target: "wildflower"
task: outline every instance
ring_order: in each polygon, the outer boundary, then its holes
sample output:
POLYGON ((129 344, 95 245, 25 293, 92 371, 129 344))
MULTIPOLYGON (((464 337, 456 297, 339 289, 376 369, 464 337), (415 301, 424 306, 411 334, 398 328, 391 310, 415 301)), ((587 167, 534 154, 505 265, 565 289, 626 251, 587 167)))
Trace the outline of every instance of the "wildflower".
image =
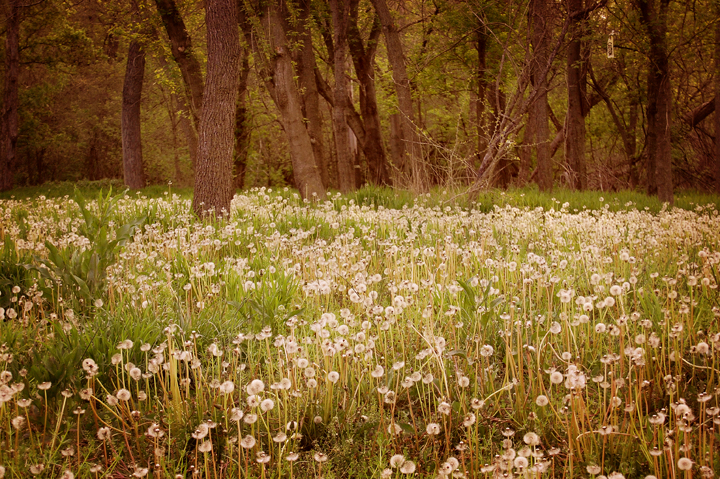
POLYGON ((234 383, 232 381, 228 380, 227 380, 220 385, 219 390, 221 394, 226 394, 224 395, 230 394, 234 391, 235 387, 234 383))
POLYGON ((131 398, 131 393, 127 389, 121 388, 121 389, 117 391, 116 396, 118 400, 123 401, 129 401, 131 398))
POLYGON ((561 326, 558 322, 554 322, 551 324, 550 331, 553 334, 559 334, 561 331, 561 326))
POLYGON ((678 469, 685 471, 692 469, 693 461, 687 457, 683 457, 679 459, 677 463, 678 469))
POLYGON ((209 431, 209 426, 205 423, 200 423, 197 428, 191 435, 194 439, 198 440, 202 439, 208 435, 209 431))
POLYGON ((117 349, 124 350, 128 350, 132 348, 134 344, 132 340, 128 339, 126 339, 117 345, 117 349))
POLYGON ((247 385, 246 390, 249 395, 256 395, 265 390, 265 386, 264 382, 258 379, 256 379, 252 381, 247 385))
POLYGON ((372 377, 377 379, 382 377, 384 374, 384 369, 381 365, 377 365, 374 370, 370 373, 372 377))
POLYGON ((279 443, 284 442, 287 440, 287 436, 286 434, 282 432, 278 432, 272 439, 274 440, 272 441, 279 443))
POLYGON ((402 428, 396 423, 395 422, 391 422, 388 427, 388 433, 391 434, 397 435, 401 433, 402 432, 402 428))
POLYGON ((392 468, 397 468, 403 465, 405 461, 406 460, 404 456, 400 454, 396 454, 391 457, 389 463, 392 468))
POLYGON ((230 416, 230 421, 234 422, 238 422, 242 419, 244 414, 242 410, 236 407, 231 409, 230 416))
POLYGON ((142 375, 142 371, 138 368, 134 367, 130 369, 129 373, 130 377, 136 381, 140 380, 142 375))
POLYGON ((38 386, 37 386, 39 390, 49 390, 52 385, 52 383, 50 382, 45 382, 38 384, 38 386))
POLYGON ((198 451, 205 453, 210 452, 212 449, 212 445, 211 441, 203 441, 198 447, 198 451))
POLYGON ((99 370, 99 368, 93 359, 89 358, 88 358, 84 360, 83 359, 82 366, 83 368, 89 377, 92 377, 98 374, 99 370))
POLYGON ((241 441, 240 443, 242 447, 246 449, 250 449, 254 447, 256 443, 256 439, 252 436, 250 435, 246 435, 241 441))
POLYGON ((296 461, 299 457, 299 454, 294 452, 290 452, 285 458, 287 461, 292 462, 296 461))
POLYGON ((264 400, 260 403, 260 407, 263 412, 271 411, 274 407, 274 402, 273 400, 268 398, 264 400))
POLYGON ((450 404, 444 401, 439 404, 438 408, 438 412, 439 412, 446 415, 450 414, 451 410, 451 408, 450 404))
POLYGON ((480 355, 483 357, 490 357, 494 353, 494 349, 493 346, 487 344, 483 346, 482 346, 480 350, 480 355))
POLYGON ((23 428, 26 422, 26 418, 23 416, 15 416, 17 417, 13 418, 11 422, 14 429, 19 430, 23 428))
POLYGON ((539 445, 540 441, 540 440, 539 436, 535 433, 533 432, 529 432, 524 435, 523 440, 525 443, 531 446, 535 446, 539 445))
POLYGON ((601 467, 597 465, 588 465, 586 468, 586 469, 589 474, 596 475, 600 473, 601 471, 601 467))
POLYGON ((252 424, 256 422, 258 418, 257 414, 246 414, 243 419, 243 421, 247 424, 252 424))
POLYGON ((550 380, 552 384, 559 384, 563 382, 564 377, 562 373, 558 371, 553 371, 550 375, 550 380))
POLYGON ((476 398, 472 398, 470 403, 471 407, 476 410, 481 409, 484 405, 484 401, 476 398))
POLYGON ((132 475, 133 477, 140 478, 145 477, 148 473, 148 468, 136 467, 135 471, 132 475))
POLYGON ((37 475, 41 473, 44 469, 45 468, 44 464, 37 464, 29 466, 30 471, 33 475, 37 475))
POLYGON ((463 421, 463 426, 468 427, 472 426, 476 421, 476 417, 474 413, 468 413, 465 417, 463 421))
POLYGON ((339 380, 339 373, 335 371, 330 371, 332 372, 329 372, 327 377, 330 382, 334 384, 335 383, 339 380))
POLYGON ((159 438, 163 436, 164 432, 157 423, 153 423, 149 426, 147 431, 147 435, 154 438, 159 438))
POLYGON ((435 423, 429 423, 426 428, 426 431, 428 435, 436 435, 440 433, 440 428, 439 424, 435 423))
POLYGON ((111 434, 111 429, 108 427, 102 427, 98 429, 97 434, 98 439, 102 441, 106 441, 110 440, 112 433, 111 434))
POLYGON ((256 461, 260 464, 265 464, 269 462, 271 457, 266 453, 263 451, 258 451, 256 454, 256 461))
POLYGON ((416 469, 416 464, 412 461, 406 461, 400 468, 400 472, 404 474, 410 474, 414 473, 416 469))
POLYGON ((316 462, 321 463, 325 462, 328 460, 328 456, 325 454, 320 452, 316 452, 313 457, 316 462))
POLYGON ((523 469, 527 467, 529 464, 529 462, 527 458, 520 456, 518 456, 514 459, 513 464, 514 466, 519 469, 523 469))
POLYGON ((536 405, 540 407, 543 407, 549 404, 549 400, 547 396, 543 395, 538 395, 535 401, 536 405))

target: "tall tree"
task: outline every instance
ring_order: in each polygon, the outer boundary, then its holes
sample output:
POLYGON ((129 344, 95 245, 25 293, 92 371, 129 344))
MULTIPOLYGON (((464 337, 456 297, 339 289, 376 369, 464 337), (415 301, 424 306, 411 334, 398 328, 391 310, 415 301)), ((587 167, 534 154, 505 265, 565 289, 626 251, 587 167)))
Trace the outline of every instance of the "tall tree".
POLYGON ((567 62, 567 95, 568 107, 565 122, 565 159, 568 167, 570 188, 584 190, 587 184, 585 158, 585 118, 583 107, 586 103, 586 73, 587 69, 583 62, 587 61, 582 56, 582 39, 584 31, 584 0, 567 0, 567 8, 570 19, 570 31, 571 39, 567 48, 566 58, 567 62))
POLYGON ((367 42, 363 42, 358 23, 358 10, 359 0, 351 0, 350 11, 350 20, 348 28, 348 43, 359 87, 359 100, 364 132, 363 139, 360 143, 368 165, 369 180, 372 184, 381 185, 389 184, 390 180, 386 155, 383 147, 381 126, 375 84, 375 59, 381 28, 378 16, 374 15, 367 42))
POLYGON ((289 22, 289 26, 298 37, 300 45, 298 51, 294 52, 294 56, 297 67, 298 81, 301 91, 303 111, 316 162, 320 172, 322 183, 327 187, 338 187, 336 165, 332 165, 329 157, 325 150, 325 142, 323 126, 323 118, 320 106, 320 97, 316 80, 317 62, 313 43, 312 18, 312 0, 300 0, 299 5, 299 22, 289 22))
POLYGON ((141 102, 145 65, 145 51, 139 39, 133 39, 130 43, 122 94, 123 98, 122 103, 121 128, 123 159, 123 169, 125 185, 133 189, 145 188, 145 176, 143 166, 141 129, 141 102))
POLYGON ((198 139, 198 146, 193 209, 200 216, 206 216, 210 213, 228 215, 233 194, 232 177, 235 118, 239 82, 240 50, 238 19, 238 8, 236 0, 205 0, 207 32, 207 83, 204 94, 198 139))
POLYGON ((550 41, 551 37, 550 16, 547 0, 530 0, 529 16, 531 41, 533 49, 533 69, 534 101, 530 107, 528 122, 530 126, 536 150, 537 174, 537 182, 541 191, 551 191, 553 184, 553 171, 550 154, 549 133, 549 117, 547 67, 550 57, 550 41))
POLYGON ((656 194, 661 201, 673 204, 673 180, 672 176, 671 137, 672 93, 670 80, 669 57, 667 45, 667 16, 670 0, 635 0, 650 44, 648 56, 647 91, 648 96, 646 113, 647 123, 646 149, 647 153, 647 192, 652 195, 656 194))
MULTIPOLYGON (((714 73, 715 77, 715 96, 714 100, 715 112, 714 117, 715 121, 714 125, 715 141, 715 160, 714 164, 715 182, 715 191, 720 194, 720 21, 717 21, 715 27, 715 47, 714 51, 715 55, 715 69, 714 73)), ((720 1, 715 0, 715 6, 716 18, 720 18, 720 1)))
POLYGON ((410 82, 408 77, 405 58, 399 30, 385 0, 371 0, 379 18, 385 39, 388 58, 392 71, 398 103, 398 109, 401 116, 400 121, 398 144, 403 145, 402 158, 394 158, 402 175, 399 184, 419 190, 427 188, 427 173, 423 161, 415 121, 410 82))
MULTIPOLYGON (((204 88, 204 82, 200 65, 189 34, 175 0, 155 0, 156 7, 171 43, 171 52, 180 70, 187 99, 187 105, 190 110, 193 125, 195 130, 191 131, 192 135, 196 137, 203 100, 204 88)), ((197 144, 197 138, 189 137, 190 155, 194 165, 196 152, 193 146, 197 144)))
MULTIPOLYGON (((326 193, 314 155, 311 138, 305 125, 302 107, 302 100, 295 81, 296 75, 286 33, 286 23, 283 15, 288 13, 287 5, 282 1, 267 4, 265 8, 257 14, 259 21, 254 23, 261 31, 253 32, 250 20, 241 22, 246 40, 252 47, 255 57, 255 64, 259 74, 280 113, 280 122, 287 136, 292 164, 295 187, 299 190, 303 198, 316 199, 324 198, 326 193), (258 43, 263 36, 269 45, 258 43), (265 51, 271 51, 271 57, 266 56, 265 51)), ((240 14, 250 16, 253 12, 244 12, 240 14)))
POLYGON ((5 73, 1 122, 0 127, 0 191, 6 191, 13 187, 14 168, 16 167, 18 130, 19 121, 18 104, 19 106, 18 83, 20 66, 19 45, 21 14, 20 0, 8 0, 5 4, 6 15, 5 34, 5 73))
POLYGON ((348 41, 347 37, 350 8, 349 0, 329 0, 332 13, 334 54, 334 74, 335 78, 334 97, 334 103, 332 111, 333 128, 338 169, 339 190, 343 193, 347 193, 355 189, 355 174, 349 139, 350 131, 346 119, 346 113, 349 101, 349 80, 347 75, 348 53, 348 41))

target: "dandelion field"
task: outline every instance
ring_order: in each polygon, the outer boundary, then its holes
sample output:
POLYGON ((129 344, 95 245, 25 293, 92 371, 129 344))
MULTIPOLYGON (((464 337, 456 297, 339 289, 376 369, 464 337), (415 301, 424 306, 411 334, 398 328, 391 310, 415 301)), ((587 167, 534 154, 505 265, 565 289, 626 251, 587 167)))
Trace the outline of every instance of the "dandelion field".
POLYGON ((720 216, 714 204, 652 212, 631 202, 611 208, 601 200, 595 208, 472 205, 456 206, 449 197, 421 196, 396 209, 369 194, 362 202, 338 195, 316 204, 305 203, 292 191, 261 188, 235 196, 230 219, 203 223, 191 216, 189 200, 170 191, 154 199, 132 194, 0 200, 0 477, 95 478, 438 477, 607 477, 708 478, 720 473, 720 216))

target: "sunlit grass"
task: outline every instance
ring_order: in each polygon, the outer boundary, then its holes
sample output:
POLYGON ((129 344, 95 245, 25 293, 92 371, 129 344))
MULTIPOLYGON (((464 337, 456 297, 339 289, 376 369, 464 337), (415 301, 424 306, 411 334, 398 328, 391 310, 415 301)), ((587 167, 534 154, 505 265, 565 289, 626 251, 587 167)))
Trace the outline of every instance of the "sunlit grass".
POLYGON ((73 193, 0 200, 0 292, 0 464, 6 477, 513 477, 710 477, 718 470, 720 342, 720 222, 716 197, 678 194, 674 210, 640 194, 557 191, 545 196, 532 189, 482 192, 473 204, 459 191, 438 190, 416 198, 405 192, 371 188, 311 205, 287 189, 258 189, 235 196, 231 219, 203 225, 190 214, 190 196, 166 189, 126 194, 112 202, 95 190, 85 190, 87 206, 73 193), (122 225, 137 225, 126 242, 111 250, 102 245, 122 236, 122 225), (91 266, 101 260, 110 263, 104 278, 91 266), (53 259, 53 247, 65 256, 53 259))

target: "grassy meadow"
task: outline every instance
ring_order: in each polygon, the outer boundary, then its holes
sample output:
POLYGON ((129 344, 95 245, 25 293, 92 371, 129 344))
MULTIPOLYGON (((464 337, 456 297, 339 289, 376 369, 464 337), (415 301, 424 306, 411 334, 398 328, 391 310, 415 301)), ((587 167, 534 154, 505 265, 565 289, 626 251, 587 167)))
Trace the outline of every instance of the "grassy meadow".
POLYGON ((139 193, 119 193, 88 185, 80 192, 67 185, 14 191, 0 197, 0 477, 11 478, 495 478, 710 478, 720 474, 720 197, 678 193, 674 209, 636 192, 557 192, 546 196, 532 189, 482 192, 474 202, 460 192, 439 190, 420 196, 372 187, 310 205, 291 190, 262 188, 235 195, 230 219, 202 223, 191 214, 189 189, 155 188, 139 193))

